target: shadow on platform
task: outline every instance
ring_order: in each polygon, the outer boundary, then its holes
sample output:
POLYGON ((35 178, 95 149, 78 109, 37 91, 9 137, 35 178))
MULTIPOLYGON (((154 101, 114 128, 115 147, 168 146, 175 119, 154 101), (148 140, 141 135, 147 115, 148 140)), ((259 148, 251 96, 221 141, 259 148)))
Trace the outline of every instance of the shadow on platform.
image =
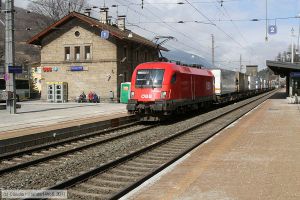
POLYGON ((269 98, 270 99, 286 99, 287 95, 286 92, 278 92, 276 93, 269 98))
POLYGON ((56 110, 62 110, 75 108, 82 107, 93 106, 98 105, 96 104, 94 105, 81 105, 68 107, 60 108, 52 108, 37 110, 18 112, 18 114, 34 113, 39 112, 49 111, 56 110))

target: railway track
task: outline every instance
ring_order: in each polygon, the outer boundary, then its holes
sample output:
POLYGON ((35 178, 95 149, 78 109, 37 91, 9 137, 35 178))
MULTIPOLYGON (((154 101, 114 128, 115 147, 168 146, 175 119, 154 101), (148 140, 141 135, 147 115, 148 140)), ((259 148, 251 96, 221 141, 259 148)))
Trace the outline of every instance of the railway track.
POLYGON ((270 97, 275 92, 268 92, 268 93, 253 97, 233 105, 228 106, 206 114, 194 125, 170 135, 158 141, 142 147, 135 151, 125 154, 121 157, 87 171, 81 173, 55 185, 47 188, 50 189, 68 189, 68 198, 75 199, 118 199, 133 189, 183 156, 190 151, 204 142, 254 108, 270 97))
MULTIPOLYGON (((67 147, 71 152, 45 159, 25 166, 18 167, 10 171, 4 171, 0 176, 0 185, 5 189, 17 189, 64 188, 70 188, 70 198, 74 199, 79 198, 87 199, 96 198, 92 194, 105 199, 118 198, 114 196, 124 190, 128 191, 129 185, 138 185, 153 174, 161 170, 174 160, 174 154, 165 150, 171 147, 161 150, 160 155, 149 152, 149 154, 145 153, 168 142, 168 140, 179 138, 178 134, 188 133, 193 129, 206 126, 216 119, 224 115, 240 109, 244 106, 254 101, 259 97, 254 97, 249 99, 190 118, 184 120, 149 128, 142 129, 134 134, 128 134, 113 140, 93 145, 89 147, 77 150, 73 145, 78 145, 86 141, 75 140, 73 143, 66 143, 59 148, 51 149, 65 151, 67 147), (104 182, 99 185, 94 185, 95 191, 81 189, 87 186, 94 186, 89 182, 92 177, 102 176, 104 182), (132 165, 122 167, 120 163, 126 163, 143 154, 151 156, 147 157, 139 162, 135 161, 132 165), (108 174, 112 169, 116 169, 120 165, 120 170, 115 174, 108 174), (116 179, 120 175, 122 175, 121 180, 116 179), (152 163, 151 159, 159 163, 152 163), (80 185, 81 182, 88 185, 80 185), (131 176, 127 177, 128 173, 131 176)), ((24 162, 24 158, 34 160, 49 156, 41 155, 48 152, 44 148, 41 152, 31 158, 32 152, 28 155, 23 155, 20 160, 17 156, 15 161, 23 163, 30 162, 31 160, 24 162)), ((179 139, 182 141, 174 146, 179 150, 177 154, 184 152, 178 144, 188 147, 193 142, 188 142, 183 139, 179 139)), ((209 130, 213 130, 218 126, 214 125, 202 134, 208 134, 209 130)), ((129 125, 117 130, 124 131, 127 129, 131 129, 129 125)), ((225 124, 231 122, 219 121, 220 126, 226 126, 225 124)), ((260 99, 264 97, 269 94, 260 95, 260 99)), ((198 141, 200 138, 194 138, 193 141, 198 141)), ((105 134, 111 138, 112 134, 105 134)), ((9 166, 13 167, 16 163, 9 166)), ((5 168, 3 164, 1 169, 5 168)), ((139 129, 135 125, 135 129, 139 129)), ((87 141, 92 143, 94 141, 87 141)))
POLYGON ((99 145, 136 133, 150 129, 158 125, 146 126, 135 122, 129 124, 114 128, 101 131, 96 131, 79 137, 71 138, 58 142, 40 146, 25 150, 7 154, 0 156, 0 176, 6 173, 12 172, 28 167, 44 162, 74 153, 94 146, 99 145))
POLYGON ((99 129, 101 128, 97 126, 93 126, 80 131, 85 132, 86 132, 86 134, 82 134, 78 136, 75 136, 64 139, 54 142, 50 142, 45 144, 37 145, 27 148, 11 152, 5 153, 0 155, 0 161, 4 160, 5 159, 9 159, 15 157, 21 156, 24 154, 29 154, 33 152, 46 149, 54 146, 63 145, 67 143, 73 142, 77 140, 83 140, 101 134, 105 134, 111 131, 113 131, 130 127, 137 124, 137 122, 132 122, 127 124, 112 128, 104 129, 105 130, 99 129))

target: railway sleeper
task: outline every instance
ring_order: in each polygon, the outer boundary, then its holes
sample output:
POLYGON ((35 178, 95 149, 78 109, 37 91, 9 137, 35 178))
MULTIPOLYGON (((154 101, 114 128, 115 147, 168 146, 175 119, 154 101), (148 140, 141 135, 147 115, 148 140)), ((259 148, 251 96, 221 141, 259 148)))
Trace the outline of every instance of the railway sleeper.
POLYGON ((159 159, 151 159, 151 160, 146 157, 142 156, 144 157, 139 157, 135 159, 136 161, 144 164, 156 164, 154 165, 159 164, 163 161, 161 159, 157 160, 159 159))
POLYGON ((143 156, 146 157, 144 158, 151 160, 163 161, 169 157, 164 156, 166 157, 162 157, 162 156, 158 154, 154 155, 150 155, 148 154, 143 156))
POLYGON ((189 138, 180 139, 176 141, 173 141, 178 145, 187 145, 191 143, 191 141, 194 141, 191 139, 195 137, 191 137, 189 138))
POLYGON ((146 168, 138 167, 134 167, 126 165, 124 166, 120 166, 119 168, 120 170, 129 171, 134 171, 142 173, 147 172, 153 168, 146 168))
POLYGON ((124 170, 117 168, 116 168, 112 170, 111 173, 122 176, 128 176, 139 177, 144 174, 143 173, 143 172, 132 171, 124 170))
POLYGON ((154 152, 150 152, 146 155, 161 157, 159 158, 165 158, 173 155, 173 153, 167 152, 169 153, 164 153, 156 151, 154 152))
POLYGON ((170 150, 163 148, 165 147, 160 147, 159 149, 155 149, 154 151, 148 153, 151 154, 160 154, 166 156, 173 154, 172 153, 171 151, 170 153, 170 150))
POLYGON ((86 184, 89 184, 99 186, 97 185, 104 186, 102 185, 113 188, 118 188, 123 187, 127 185, 127 182, 118 182, 110 180, 108 180, 100 179, 96 177, 92 179, 91 179, 86 182, 86 184))
POLYGON ((131 161, 126 164, 126 165, 130 167, 136 167, 147 168, 145 167, 152 169, 157 167, 157 166, 156 164, 146 163, 139 162, 135 161, 131 161))
POLYGON ((177 143, 173 143, 174 141, 172 143, 174 144, 168 144, 168 146, 164 148, 167 149, 171 152, 169 153, 176 151, 178 151, 178 148, 180 150, 184 149, 184 146, 182 144, 175 142, 177 143))
POLYGON ((133 182, 137 180, 137 178, 136 177, 124 176, 115 174, 111 172, 108 172, 104 174, 100 174, 102 175, 98 177, 105 180, 111 180, 119 182, 124 182, 122 183, 126 182, 124 183, 133 182))
POLYGON ((113 193, 119 190, 119 188, 117 187, 111 187, 104 185, 98 186, 100 185, 92 185, 87 183, 83 183, 74 188, 75 189, 79 191, 90 192, 95 193, 108 194, 113 193))
POLYGON ((105 200, 110 199, 110 195, 101 195, 101 196, 98 194, 86 192, 83 192, 72 189, 69 189, 68 192, 68 198, 73 199, 81 199, 98 200, 105 200))
POLYGON ((6 165, 12 165, 17 163, 10 160, 5 160, 0 163, 6 165))

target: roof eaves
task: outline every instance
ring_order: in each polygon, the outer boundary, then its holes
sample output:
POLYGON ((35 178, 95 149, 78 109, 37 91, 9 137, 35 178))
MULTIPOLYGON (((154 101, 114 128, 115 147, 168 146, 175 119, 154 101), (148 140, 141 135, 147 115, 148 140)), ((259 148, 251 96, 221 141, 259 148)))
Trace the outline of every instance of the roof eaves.
POLYGON ((93 27, 96 27, 103 30, 109 30, 110 34, 120 39, 122 39, 122 37, 117 31, 116 29, 115 31, 113 27, 102 23, 98 21, 97 20, 79 13, 76 13, 76 17, 77 17, 83 21, 89 24, 93 27))
POLYGON ((89 24, 93 27, 104 30, 109 30, 110 34, 122 40, 126 40, 139 43, 153 48, 158 48, 159 50, 168 51, 168 49, 156 44, 149 40, 145 38, 134 33, 132 38, 126 37, 129 33, 125 31, 122 31, 115 27, 101 23, 96 19, 89 17, 77 12, 73 12, 49 26, 39 33, 34 36, 29 40, 26 42, 29 44, 40 45, 40 39, 49 33, 62 24, 71 19, 75 17, 89 24))
POLYGON ((74 16, 74 12, 73 12, 68 15, 67 15, 61 19, 57 21, 40 32, 27 41, 28 44, 36 44, 36 43, 39 39, 50 31, 54 30, 53 29, 61 24, 70 18, 74 16))

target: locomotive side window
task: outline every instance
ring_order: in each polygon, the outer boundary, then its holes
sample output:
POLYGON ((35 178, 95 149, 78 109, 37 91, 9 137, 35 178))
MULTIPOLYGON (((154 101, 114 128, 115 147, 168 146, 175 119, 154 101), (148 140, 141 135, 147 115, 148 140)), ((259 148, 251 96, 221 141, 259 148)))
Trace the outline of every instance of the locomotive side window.
POLYGON ((172 84, 176 83, 176 74, 175 72, 172 76, 171 80, 171 84, 172 84))
POLYGON ((6 86, 6 84, 4 79, 0 79, 0 90, 5 90, 6 86))
POLYGON ((158 88, 162 87, 163 78, 164 74, 164 70, 160 69, 142 69, 144 70, 139 70, 137 71, 136 82, 136 87, 141 87, 139 88, 148 87, 154 87, 158 88))

